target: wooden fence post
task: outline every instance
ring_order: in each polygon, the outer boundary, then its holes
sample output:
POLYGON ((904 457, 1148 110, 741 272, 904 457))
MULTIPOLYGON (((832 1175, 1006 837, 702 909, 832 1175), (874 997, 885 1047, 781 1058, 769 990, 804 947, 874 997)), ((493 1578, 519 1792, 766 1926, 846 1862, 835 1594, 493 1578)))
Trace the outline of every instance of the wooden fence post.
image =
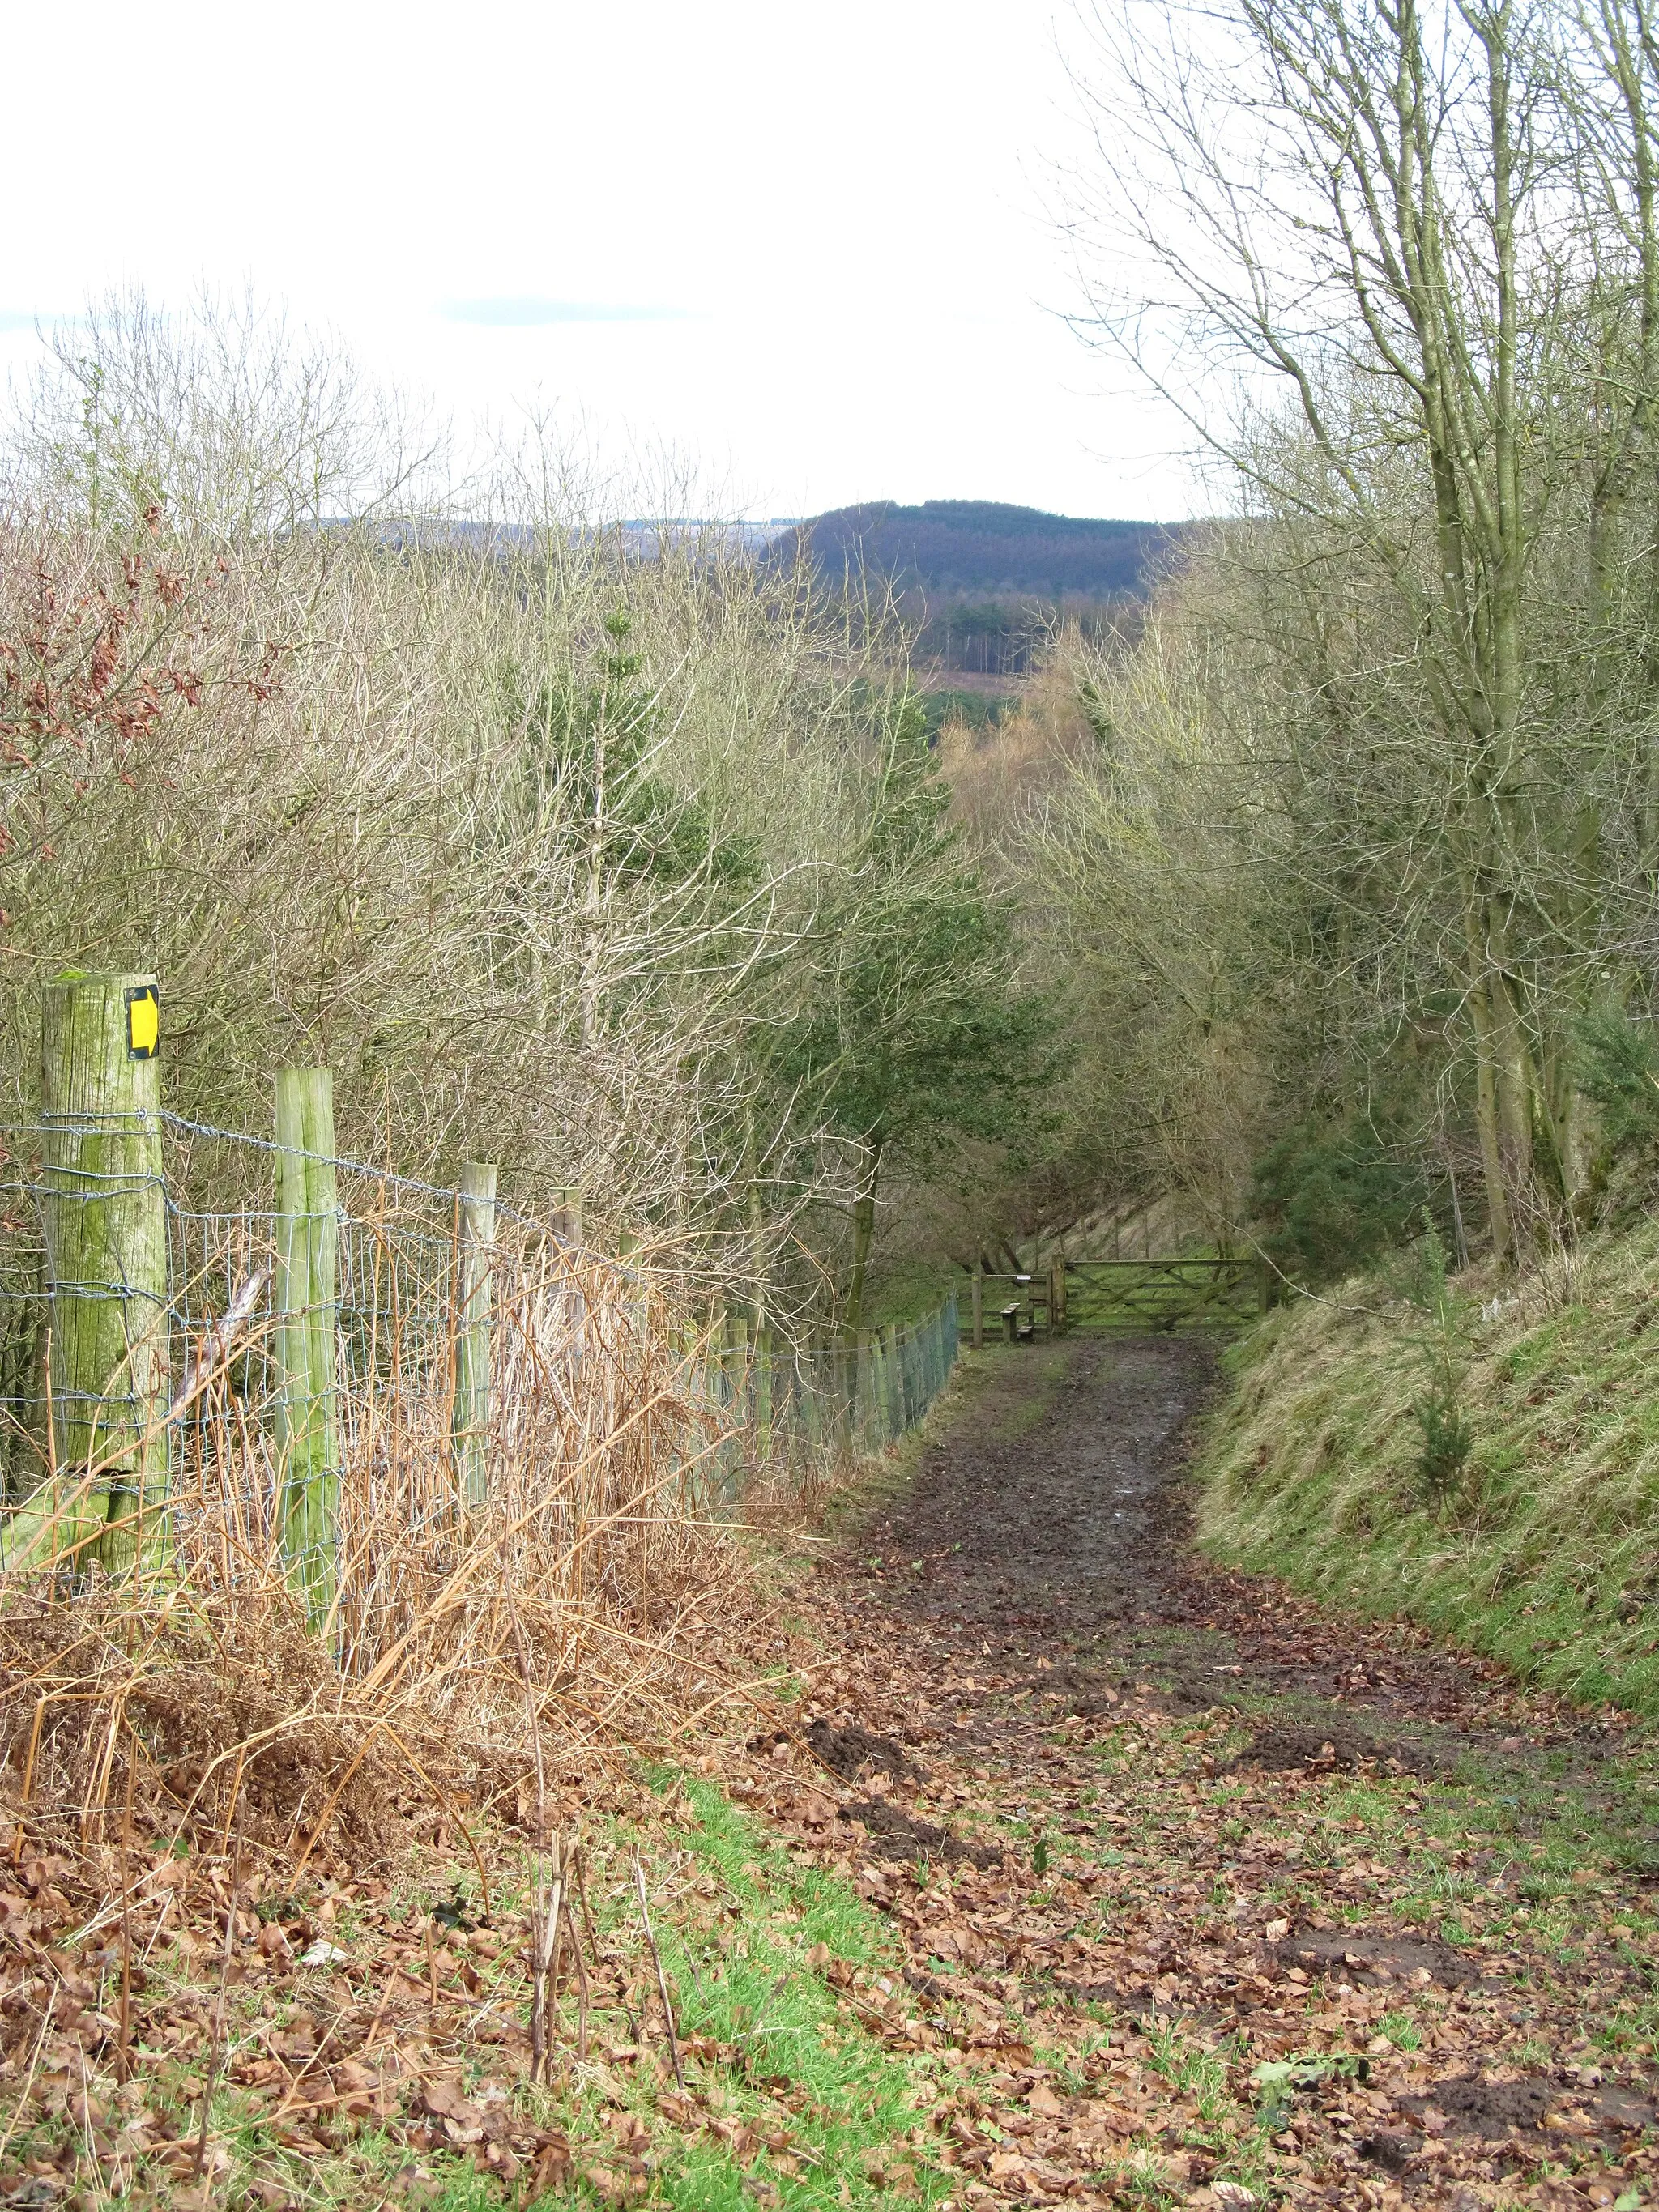
POLYGON ((894 1442, 902 1432, 902 1382, 900 1369, 900 1351, 897 1324, 889 1324, 880 1332, 884 1354, 884 1396, 886 1433, 883 1442, 894 1442))
POLYGON ((753 1402, 759 1464, 763 1468, 771 1461, 774 1440, 774 1380, 771 1332, 761 1327, 757 1320, 753 1355, 754 1381, 753 1402))
POLYGON ((337 1590, 339 1476, 337 1395, 338 1218, 331 1073, 326 1068, 288 1067, 279 1072, 276 1091, 276 1340, 280 1379, 276 1433, 284 1475, 280 1525, 283 1554, 312 1625, 321 1626, 331 1611, 337 1590))
POLYGON ((983 1350, 983 1312, 982 1309, 983 1271, 976 1261, 973 1273, 971 1305, 971 1345, 975 1351, 983 1350))
POLYGON ((488 1433, 489 1413, 493 1292, 492 1267, 495 1231, 495 1195, 498 1170, 494 1163, 468 1161, 462 1166, 459 1195, 459 1268, 455 1391, 451 1427, 459 1498, 469 1512, 483 1508, 488 1501, 488 1433))
MULTIPOLYGON (((167 1258, 159 1100, 159 994, 154 975, 65 973, 45 988, 42 1024, 43 1208, 52 1325, 49 1385, 56 1481, 43 1494, 44 1514, 18 1516, 43 1538, 40 1557, 65 1556, 78 1568, 94 1554, 112 1573, 164 1565, 167 1555, 167 1258)), ((20 1531, 15 1528, 7 1549, 16 1558, 20 1531)))
POLYGON ((728 1373, 731 1378, 730 1396, 743 1432, 738 1446, 745 1467, 751 1455, 753 1402, 751 1394, 748 1316, 727 1314, 726 1339, 729 1348, 726 1356, 728 1373))
POLYGON ((855 1350, 851 1356, 844 1335, 839 1332, 830 1340, 829 1362, 832 1409, 832 1448, 838 1462, 851 1459, 857 1449, 854 1424, 857 1364, 855 1350))
POLYGON ((815 1479, 823 1473, 823 1388, 819 1358, 809 1347, 804 1372, 799 1353, 797 1357, 797 1372, 800 1378, 800 1398, 810 1476, 815 1479))

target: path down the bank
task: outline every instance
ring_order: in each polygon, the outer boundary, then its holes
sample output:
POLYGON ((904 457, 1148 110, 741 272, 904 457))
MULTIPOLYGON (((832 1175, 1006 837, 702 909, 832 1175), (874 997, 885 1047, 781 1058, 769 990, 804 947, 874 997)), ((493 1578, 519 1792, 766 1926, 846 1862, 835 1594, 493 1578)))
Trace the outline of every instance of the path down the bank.
POLYGON ((817 1653, 797 1714, 755 1741, 754 1799, 890 1915, 907 1961, 881 2014, 893 2039, 931 2053, 940 2089, 933 2145, 970 2203, 1584 2206, 1659 2203, 1653 2048, 1659 2032, 1655 1768, 1650 1741, 1613 1717, 1578 1715, 1405 1626, 1361 1622, 1208 1562, 1192 1546, 1186 1474, 1194 1423, 1220 1383, 1209 1344, 1172 1336, 1003 1348, 969 1359, 914 1462, 850 1499, 805 1571, 799 1593, 817 1653))

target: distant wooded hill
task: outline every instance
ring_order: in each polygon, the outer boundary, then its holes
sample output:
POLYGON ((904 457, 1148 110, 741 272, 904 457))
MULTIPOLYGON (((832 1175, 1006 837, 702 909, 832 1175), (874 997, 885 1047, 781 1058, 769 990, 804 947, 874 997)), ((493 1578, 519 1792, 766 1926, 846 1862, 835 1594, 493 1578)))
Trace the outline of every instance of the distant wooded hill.
POLYGON ((1145 595, 1155 574, 1174 556, 1187 527, 1127 520, 1066 517, 1023 507, 984 501, 941 500, 906 507, 890 501, 872 501, 808 520, 780 534, 769 550, 775 556, 792 556, 799 547, 828 574, 860 567, 890 579, 901 589, 1009 594, 1059 601, 1079 595, 1096 599, 1145 595))
POLYGON ((763 557, 784 563, 804 554, 832 586, 857 574, 884 580, 899 595, 902 611, 919 624, 918 652, 950 671, 1012 678, 1028 667, 1038 641, 1060 616, 1091 628, 1144 602, 1158 574, 1173 563, 1192 526, 1068 517, 996 501, 943 499, 910 507, 879 501, 841 509, 796 524, 773 538, 763 557))

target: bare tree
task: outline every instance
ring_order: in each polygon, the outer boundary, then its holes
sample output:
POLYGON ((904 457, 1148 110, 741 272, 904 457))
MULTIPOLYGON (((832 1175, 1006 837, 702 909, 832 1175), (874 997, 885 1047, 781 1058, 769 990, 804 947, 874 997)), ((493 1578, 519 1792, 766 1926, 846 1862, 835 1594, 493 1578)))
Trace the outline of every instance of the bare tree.
POLYGON ((1204 11, 1131 1, 1091 16, 1092 56, 1077 79, 1096 122, 1094 169, 1076 178, 1072 214, 1091 293, 1081 327, 1153 380, 1230 470, 1256 559, 1274 578, 1260 609, 1276 655, 1291 865, 1312 836, 1327 845, 1321 874, 1344 927, 1401 968, 1451 953, 1494 1243, 1499 1252, 1581 1187, 1585 1166, 1570 1057, 1571 1018, 1619 948, 1642 933, 1629 841, 1652 787, 1650 713, 1633 747, 1629 707, 1652 668, 1653 550, 1632 508, 1652 494, 1656 275, 1649 26, 1625 0, 1575 18, 1542 6, 1375 0, 1241 0, 1204 11))

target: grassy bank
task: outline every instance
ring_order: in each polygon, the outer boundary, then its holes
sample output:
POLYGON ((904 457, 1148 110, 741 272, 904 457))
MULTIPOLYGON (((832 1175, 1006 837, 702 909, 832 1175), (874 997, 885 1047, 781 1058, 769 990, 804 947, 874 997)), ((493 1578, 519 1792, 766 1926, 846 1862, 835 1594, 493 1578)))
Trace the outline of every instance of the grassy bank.
POLYGON ((1419 1469, 1424 1436, 1413 1408, 1431 1385, 1431 1316, 1387 1279, 1352 1282, 1327 1301, 1304 1300, 1267 1318, 1229 1352, 1231 1393, 1212 1425, 1197 1462, 1200 1535, 1214 1554, 1367 1611, 1412 1616, 1576 1698, 1659 1711, 1659 1229, 1648 1226, 1587 1247, 1565 1297, 1510 1303, 1488 1285, 1455 1283, 1455 1362, 1474 1445, 1456 1492, 1437 1508, 1424 1501, 1419 1469))

